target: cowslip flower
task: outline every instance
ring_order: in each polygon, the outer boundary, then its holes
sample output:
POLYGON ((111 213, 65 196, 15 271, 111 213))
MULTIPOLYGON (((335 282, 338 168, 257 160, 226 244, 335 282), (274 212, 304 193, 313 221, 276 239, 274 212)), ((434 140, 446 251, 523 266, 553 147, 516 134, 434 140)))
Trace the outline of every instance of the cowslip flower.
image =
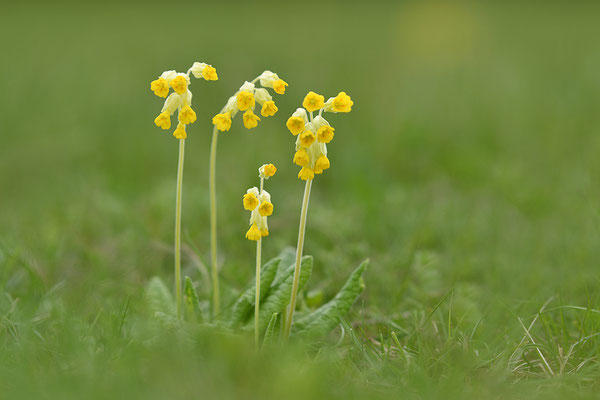
POLYGON ((259 313, 260 291, 261 256, 262 242, 262 238, 269 235, 267 218, 273 214, 274 207, 271 201, 271 196, 264 188, 264 181, 275 175, 277 168, 272 164, 264 164, 259 168, 260 188, 254 187, 247 190, 243 197, 243 205, 244 209, 251 212, 250 221, 250 226, 245 236, 248 240, 257 242, 256 259, 256 277, 255 320, 255 344, 258 349, 259 335, 259 313))
POLYGON ((327 146, 333 139, 335 130, 326 119, 322 117, 323 112, 350 112, 354 103, 345 92, 341 92, 336 96, 325 101, 323 96, 311 91, 305 97, 302 103, 303 107, 296 110, 287 121, 286 125, 292 135, 296 136, 295 153, 293 157, 293 163, 301 167, 297 178, 306 181, 301 210, 300 223, 293 281, 291 295, 283 333, 284 338, 289 337, 291 329, 299 284, 300 266, 303 250, 305 232, 309 201, 312 183, 316 175, 321 174, 331 166, 330 161, 327 156, 327 146), (318 116, 313 115, 318 110, 318 116))
POLYGON ((329 98, 326 103, 323 96, 311 91, 306 96, 303 101, 304 108, 298 108, 287 121, 286 126, 296 138, 296 151, 293 158, 293 163, 301 167, 297 177, 305 181, 314 179, 315 175, 322 174, 325 170, 330 168, 330 161, 327 156, 327 144, 333 140, 335 130, 326 119, 322 117, 323 112, 350 112, 354 102, 345 92, 341 92, 335 97, 329 98), (314 111, 319 111, 318 116, 313 116, 314 111))
MULTIPOLYGON (((213 130, 209 162, 209 186, 211 225, 211 271, 213 286, 213 314, 219 314, 219 292, 217 258, 216 184, 215 180, 216 168, 216 160, 218 133, 225 132, 231 129, 233 119, 241 110, 243 126, 247 129, 255 129, 261 121, 261 117, 271 117, 279 111, 270 93, 269 88, 278 94, 284 94, 288 84, 275 73, 267 70, 251 81, 246 81, 227 101, 224 107, 212 118, 213 130)), ((256 233, 259 225, 253 230, 250 236, 254 238, 258 237, 256 233)), ((163 116, 158 123, 167 124, 163 116)))
POLYGON ((203 78, 207 80, 218 80, 215 68, 207 64, 195 62, 186 73, 180 73, 173 70, 165 71, 155 80, 151 82, 150 88, 157 97, 166 98, 160 113, 154 120, 155 125, 164 130, 171 129, 171 116, 177 111, 178 123, 172 135, 179 140, 179 150, 176 195, 175 230, 174 248, 175 260, 175 276, 177 311, 178 317, 182 318, 182 294, 181 271, 181 208, 183 169, 185 142, 187 137, 186 126, 195 122, 197 118, 196 114, 192 107, 192 94, 189 89, 191 72, 195 78, 203 78), (171 87, 173 92, 169 94, 171 87))

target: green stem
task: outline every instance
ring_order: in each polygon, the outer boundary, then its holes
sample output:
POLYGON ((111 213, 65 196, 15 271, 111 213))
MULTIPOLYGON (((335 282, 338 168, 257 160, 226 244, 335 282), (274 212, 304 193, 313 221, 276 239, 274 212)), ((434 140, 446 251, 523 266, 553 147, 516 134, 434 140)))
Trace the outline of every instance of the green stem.
POLYGON ((178 168, 177 176, 176 197, 175 233, 175 246, 174 250, 175 256, 175 287, 177 306, 177 314, 179 319, 182 319, 182 299, 181 268, 181 214, 182 192, 183 171, 184 161, 185 139, 180 139, 179 147, 178 168))
POLYGON ((215 125, 213 131, 211 145, 209 167, 209 185, 210 207, 210 238, 211 260, 211 267, 213 303, 213 318, 219 314, 220 310, 219 287, 219 281, 217 261, 217 221, 216 198, 216 159, 217 147, 218 131, 215 125))
POLYGON ((256 262, 256 276, 255 311, 255 319, 254 324, 255 336, 255 346, 257 350, 259 346, 259 317, 260 297, 260 293, 261 263, 261 256, 262 238, 257 241, 256 262))
POLYGON ((296 303, 296 299, 298 290, 302 256, 304 241, 310 193, 312 184, 312 180, 310 179, 306 181, 303 199, 300 221, 297 247, 296 254, 295 267, 292 290, 283 337, 285 341, 290 335, 294 312, 296 303))

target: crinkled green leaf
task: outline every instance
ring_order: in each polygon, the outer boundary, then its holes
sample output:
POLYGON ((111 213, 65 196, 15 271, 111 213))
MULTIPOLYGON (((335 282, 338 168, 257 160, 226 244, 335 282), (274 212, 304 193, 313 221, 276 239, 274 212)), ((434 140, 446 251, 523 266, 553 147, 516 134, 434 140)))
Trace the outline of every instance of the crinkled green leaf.
MULTIPOLYGON (((255 306, 256 283, 255 278, 251 281, 253 282, 238 298, 232 307, 229 326, 233 328, 243 324, 250 318, 251 312, 255 306)), ((280 258, 277 257, 264 264, 261 269, 261 278, 260 276, 261 287, 260 300, 263 301, 269 293, 272 283, 275 278, 280 262, 280 258)))
MULTIPOLYGON (((293 281, 294 271, 295 266, 291 265, 280 278, 275 280, 267 298, 261 302, 260 311, 260 324, 262 328, 266 327, 270 320, 271 316, 275 313, 282 313, 289 302, 291 294, 293 281)), ((301 262, 301 267, 299 281, 298 292, 302 289, 312 273, 313 261, 312 256, 303 256, 301 262)))
POLYGON ((273 313, 266 330, 263 340, 263 347, 272 343, 276 324, 277 322, 278 313, 273 313))
POLYGON ((185 281, 185 297, 184 299, 186 307, 186 312, 188 316, 189 320, 202 322, 204 318, 203 317, 198 295, 192 281, 190 277, 186 276, 185 281))
POLYGON ((346 314, 364 289, 364 283, 362 280, 362 275, 370 261, 365 260, 355 269, 346 282, 334 298, 324 305, 313 312, 300 318, 294 322, 293 333, 297 335, 318 335, 327 333, 340 323, 341 318, 346 314))
POLYGON ((171 316, 176 317, 176 305, 171 293, 161 278, 157 277, 152 277, 146 286, 145 295, 148 306, 150 311, 154 316, 158 315, 171 316))

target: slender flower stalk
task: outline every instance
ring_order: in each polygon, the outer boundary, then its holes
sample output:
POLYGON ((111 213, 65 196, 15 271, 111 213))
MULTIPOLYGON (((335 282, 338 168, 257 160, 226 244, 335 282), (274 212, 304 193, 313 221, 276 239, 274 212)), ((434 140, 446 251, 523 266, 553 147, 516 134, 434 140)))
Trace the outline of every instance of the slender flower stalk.
POLYGON ((178 124, 173 133, 174 137, 179 140, 179 148, 176 191, 175 229, 174 248, 174 263, 175 289, 178 318, 182 319, 182 306, 181 259, 181 212, 185 143, 187 137, 186 126, 196 121, 196 114, 191 107, 192 94, 188 87, 190 83, 190 73, 197 79, 202 78, 209 81, 218 79, 215 68, 207 64, 196 62, 184 73, 179 73, 173 70, 163 72, 157 79, 151 82, 151 89, 155 95, 166 99, 160 114, 155 118, 154 123, 159 127, 166 130, 171 128, 171 116, 178 110, 178 124), (169 95, 171 87, 174 92, 169 95))
POLYGON ((330 162, 327 156, 327 144, 333 139, 334 129, 322 116, 323 112, 350 112, 354 102, 345 92, 341 92, 335 97, 330 98, 325 102, 324 97, 311 91, 304 97, 303 108, 298 108, 287 121, 286 125, 292 134, 297 137, 296 144, 296 151, 293 158, 293 162, 301 167, 297 178, 306 181, 302 204, 296 253, 292 291, 283 331, 283 338, 287 340, 291 331, 298 290, 302 256, 305 238, 305 233, 312 182, 316 175, 321 174, 330 167, 330 162), (318 111, 318 115, 314 117, 314 111, 318 111))
POLYGON ((214 125, 211 144, 209 172, 210 217, 211 229, 210 227, 211 270, 213 293, 212 299, 213 305, 213 316, 220 314, 219 281, 217 251, 216 171, 217 140, 219 132, 229 131, 233 119, 238 111, 245 111, 243 115, 243 124, 248 130, 257 127, 260 118, 254 113, 257 102, 261 107, 260 114, 264 117, 274 116, 278 109, 266 88, 270 88, 279 94, 284 94, 288 84, 275 73, 267 70, 250 82, 246 81, 228 100, 226 104, 217 115, 213 117, 212 121, 214 125), (258 81, 262 87, 255 87, 258 81))
POLYGON ((250 228, 246 234, 247 240, 257 241, 256 260, 256 279, 255 302, 255 311, 254 332, 255 346, 258 350, 259 342, 259 323, 261 266, 262 238, 269 235, 267 221, 267 217, 272 215, 274 207, 272 203, 270 194, 264 190, 264 181, 273 176, 277 170, 273 164, 265 164, 259 168, 260 186, 260 190, 255 187, 248 189, 246 193, 243 197, 243 205, 246 210, 251 211, 250 224, 250 228))

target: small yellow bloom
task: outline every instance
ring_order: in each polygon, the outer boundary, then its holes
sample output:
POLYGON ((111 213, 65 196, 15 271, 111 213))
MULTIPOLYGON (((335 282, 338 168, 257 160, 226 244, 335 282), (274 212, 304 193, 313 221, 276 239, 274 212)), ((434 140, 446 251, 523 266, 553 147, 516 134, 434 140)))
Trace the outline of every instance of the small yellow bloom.
POLYGON ((260 233, 262 237, 265 237, 269 235, 269 231, 267 229, 264 229, 260 230, 260 233))
POLYGON ((183 107, 179 113, 178 118, 180 122, 187 125, 192 123, 196 121, 197 117, 196 114, 192 108, 188 105, 188 106, 183 107))
POLYGON ((256 115, 255 115, 251 109, 248 109, 243 115, 243 123, 246 128, 249 129, 255 128, 258 124, 258 121, 260 121, 260 118, 256 115))
POLYGON ((284 94, 286 89, 287 83, 281 79, 280 79, 273 81, 273 88, 276 93, 280 94, 284 94))
POLYGON ((273 212, 273 204, 267 201, 263 201, 260 205, 258 210, 260 215, 264 217, 265 216, 271 216, 273 212))
POLYGON ((297 117, 291 116, 288 120, 286 124, 287 127, 294 136, 298 135, 300 133, 304 130, 305 124, 305 120, 301 117, 297 117))
POLYGON ((302 167, 298 175, 298 178, 305 181, 314 179, 314 171, 309 167, 302 167))
POLYGON ((155 118, 154 123, 159 127, 165 130, 170 128, 171 126, 171 120, 170 115, 168 111, 166 111, 161 113, 155 118))
POLYGON ((246 110, 250 108, 254 108, 255 104, 255 99, 253 93, 249 91, 241 90, 237 95, 237 104, 238 108, 242 111, 246 110))
POLYGON ((277 106, 275 105, 274 101, 266 101, 265 103, 264 101, 261 111, 261 115, 265 117, 273 116, 278 110, 277 106))
POLYGON ((180 95, 184 94, 187 90, 188 83, 184 76, 180 75, 178 75, 172 80, 170 84, 176 92, 180 95))
POLYGON ((169 90, 169 86, 167 80, 163 78, 158 79, 151 82, 151 89, 154 93, 156 96, 166 98, 168 94, 169 90))
POLYGON ((218 76, 215 68, 207 65, 202 71, 202 75, 204 79, 208 81, 212 80, 214 81, 218 80, 218 76))
POLYGON ((309 162, 309 158, 308 153, 305 148, 300 148, 295 154, 293 160, 294 163, 299 166, 304 167, 308 166, 309 162))
POLYGON ((251 211, 255 209, 258 205, 259 204, 259 200, 258 199, 254 193, 246 193, 243 197, 243 205, 246 210, 251 211))
POLYGON ((312 112, 321 109, 324 105, 324 96, 318 94, 312 91, 310 91, 306 96, 303 101, 303 106, 308 112, 312 112))
POLYGON ((319 128, 317 132, 317 140, 321 143, 328 143, 333 139, 334 135, 334 128, 328 125, 324 125, 319 128))
POLYGON ((328 158, 324 155, 320 155, 317 159, 314 166, 315 170, 320 170, 322 171, 327 169, 330 168, 330 162, 328 158))
POLYGON ((309 130, 305 130, 304 132, 300 134, 299 141, 301 146, 307 148, 315 142, 316 138, 314 134, 309 130))
POLYGON ((349 96, 344 92, 340 92, 334 99, 333 101, 332 108, 334 112, 350 112, 353 105, 354 104, 350 96, 349 96))
POLYGON ((261 231, 260 231, 255 223, 253 223, 250 228, 247 232, 245 236, 248 240, 257 241, 261 239, 262 235, 261 231))
POLYGON ((185 129, 185 124, 181 123, 179 123, 177 127, 173 133, 173 136, 178 139, 186 139, 187 135, 185 129))
POLYGON ((227 113, 217 114, 212 120, 213 124, 216 126, 219 131, 228 131, 230 128, 232 123, 231 119, 231 115, 229 112, 225 112, 227 113))
POLYGON ((277 168, 272 164, 265 164, 267 165, 263 165, 261 169, 261 174, 264 175, 264 178, 267 179, 275 175, 277 168))

